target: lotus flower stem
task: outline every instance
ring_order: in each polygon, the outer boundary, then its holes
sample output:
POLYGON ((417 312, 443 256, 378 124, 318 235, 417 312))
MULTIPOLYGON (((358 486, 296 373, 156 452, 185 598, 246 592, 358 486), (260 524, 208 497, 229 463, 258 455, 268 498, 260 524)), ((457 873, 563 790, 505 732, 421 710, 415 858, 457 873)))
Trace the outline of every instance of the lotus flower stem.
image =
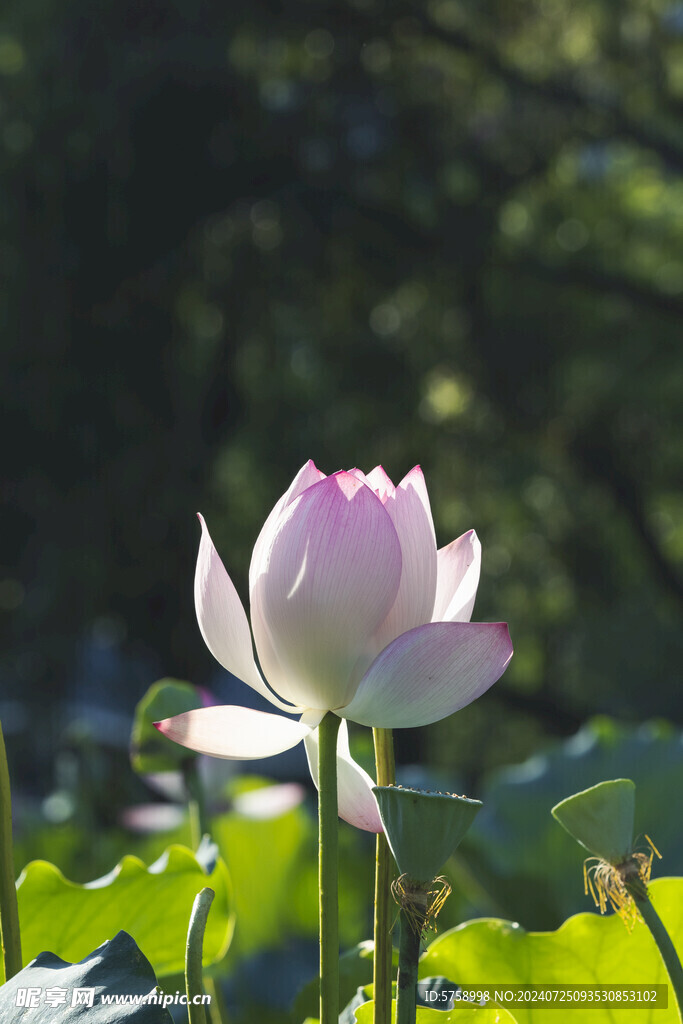
MULTIPOLYGON (((392 972, 392 948, 391 933, 393 910, 390 889, 393 871, 393 858, 384 833, 377 834, 376 845, 375 900, 374 917, 374 959, 373 966, 374 1024, 390 1024, 392 1000, 391 978, 392 972)), ((379 786, 393 785, 395 781, 395 763, 392 730, 374 728, 373 733, 377 780, 379 786)))
POLYGON ((187 939, 185 965, 186 990, 188 1001, 188 1010, 189 1024, 207 1024, 207 1020, 204 1006, 193 1004, 193 997, 203 994, 202 967, 204 934, 208 915, 215 893, 211 888, 205 887, 195 897, 190 920, 187 939))
POLYGON ((2 727, 0 723, 0 931, 5 981, 9 980, 22 969, 22 960, 20 932, 14 870, 12 835, 12 817, 10 781, 2 727))
POLYGON ((319 814, 319 912, 320 934, 320 1024, 338 1024, 339 1008, 339 971, 338 966, 339 952, 338 929, 338 808, 337 785, 337 737, 341 719, 329 711, 319 724, 318 764, 319 814))
POLYGON ((679 1021, 683 1021, 683 968, 672 941, 664 925, 656 911, 648 895, 647 890, 638 877, 624 877, 624 884, 635 902, 639 912, 650 931, 664 963, 668 975, 676 998, 679 1021))

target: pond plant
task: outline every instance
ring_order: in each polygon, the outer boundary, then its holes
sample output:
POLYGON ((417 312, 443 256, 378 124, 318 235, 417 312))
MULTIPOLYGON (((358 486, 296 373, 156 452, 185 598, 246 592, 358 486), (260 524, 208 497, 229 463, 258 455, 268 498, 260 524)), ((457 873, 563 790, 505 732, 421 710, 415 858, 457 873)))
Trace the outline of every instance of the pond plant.
MULTIPOLYGON (((361 828, 382 832, 370 778, 351 758, 346 737, 346 720, 381 730, 431 724, 464 707, 491 686, 502 674, 513 653, 506 624, 469 623, 478 579, 478 541, 470 532, 438 552, 426 485, 417 466, 395 487, 381 466, 366 475, 357 469, 326 476, 309 460, 271 512, 254 546, 249 576, 252 627, 204 523, 195 579, 195 598, 201 633, 217 660, 282 711, 300 716, 298 720, 233 706, 197 709, 160 722, 157 727, 169 738, 198 752, 231 759, 258 758, 281 752, 304 740, 312 776, 319 792, 321 1023, 330 1024, 338 1020, 337 859, 337 814, 361 828), (252 634, 267 683, 253 661, 252 634)), ((383 778, 390 774, 389 736, 375 737, 383 778)), ((378 916, 377 963, 387 963, 382 946, 389 943, 384 911, 378 916)), ((387 885, 381 847, 377 861, 381 902, 387 885)))
MULTIPOLYGON (((195 580, 195 603, 201 634, 217 662, 273 705, 273 714, 238 705, 212 706, 210 695, 176 679, 155 684, 138 706, 131 753, 138 774, 177 773, 189 813, 192 849, 173 844, 150 866, 128 855, 106 876, 82 886, 68 881, 55 866, 39 860, 26 866, 15 888, 9 773, 0 729, 0 928, 4 982, 0 989, 0 1020, 73 1023, 82 1012, 75 994, 91 996, 92 1024, 172 1024, 167 1006, 183 1004, 190 1024, 228 1024, 227 1011, 211 967, 223 961, 232 943, 236 904, 243 915, 262 913, 239 890, 221 854, 222 827, 202 780, 202 756, 241 761, 277 755, 303 742, 318 797, 318 920, 320 964, 315 1010, 306 1002, 309 1024, 439 1024, 545 1023, 550 1007, 504 1006, 483 992, 476 1004, 457 1003, 464 986, 495 981, 518 986, 581 984, 595 988, 631 981, 670 985, 675 997, 658 1024, 679 1022, 683 985, 675 946, 683 934, 681 879, 663 879, 649 885, 656 846, 634 846, 635 785, 625 778, 600 783, 553 806, 555 819, 593 855, 584 866, 585 883, 602 915, 611 906, 626 924, 590 913, 571 917, 557 932, 526 933, 518 924, 495 918, 466 922, 429 941, 452 887, 442 870, 475 822, 482 802, 453 794, 421 791, 396 784, 392 730, 436 723, 473 702, 501 677, 513 653, 506 623, 471 623, 482 550, 474 530, 438 549, 423 472, 416 466, 395 487, 383 469, 342 471, 326 476, 309 460, 273 508, 254 545, 249 576, 250 619, 202 520, 195 580), (374 942, 339 957, 338 818, 375 837, 374 942), (348 722, 371 728, 375 755, 375 780, 350 754, 348 722), (419 1004, 419 980, 438 998, 450 991, 447 1012, 419 1004), (185 975, 173 998, 157 982, 185 975), (615 975, 616 965, 630 964, 631 979, 615 975), (398 918, 398 964, 391 939, 398 918), (657 944, 643 944, 643 921, 657 944), (574 963, 575 977, 567 977, 565 963, 574 963)), ((609 1024, 612 1008, 593 1004, 586 1009, 588 1024, 609 1024)), ((640 1015, 650 1024, 649 1006, 640 1015)))

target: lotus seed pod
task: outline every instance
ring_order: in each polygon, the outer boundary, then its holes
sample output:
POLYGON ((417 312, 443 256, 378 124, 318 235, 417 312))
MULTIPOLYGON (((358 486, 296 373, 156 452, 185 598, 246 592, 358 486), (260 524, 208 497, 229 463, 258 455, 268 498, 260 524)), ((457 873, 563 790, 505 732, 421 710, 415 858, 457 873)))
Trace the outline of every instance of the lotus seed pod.
POLYGON ((461 841, 482 805, 480 801, 448 794, 424 792, 395 786, 373 787, 388 842, 400 872, 417 881, 428 882, 434 878, 461 841))
POLYGON ((635 802, 635 784, 626 778, 602 782, 567 798, 552 808, 552 815, 577 841, 594 855, 611 864, 621 864, 632 854, 635 802))

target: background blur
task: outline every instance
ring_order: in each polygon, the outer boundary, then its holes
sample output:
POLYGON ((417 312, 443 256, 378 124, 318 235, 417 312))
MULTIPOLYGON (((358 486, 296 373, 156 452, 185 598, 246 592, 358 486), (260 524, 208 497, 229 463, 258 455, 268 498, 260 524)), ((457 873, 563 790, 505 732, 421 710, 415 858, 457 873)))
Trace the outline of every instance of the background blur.
POLYGON ((511 667, 489 695, 447 722, 397 736, 400 761, 421 759, 477 796, 486 772, 548 750, 597 714, 630 728, 655 717, 680 725, 682 492, 680 319, 683 307, 683 5, 675 0, 477 0, 206 3, 196 0, 13 1, 0 17, 1 238, 5 471, 0 594, 3 619, 0 706, 17 787, 30 808, 60 826, 75 806, 49 797, 87 786, 97 845, 131 785, 125 750, 133 707, 151 681, 166 674, 209 685, 219 699, 236 696, 202 643, 192 608, 192 579, 201 510, 243 598, 251 547, 265 515, 309 456, 325 471, 382 463, 396 482, 418 461, 428 480, 440 545, 474 526, 483 542, 484 560, 475 620, 508 620, 516 652, 511 667))

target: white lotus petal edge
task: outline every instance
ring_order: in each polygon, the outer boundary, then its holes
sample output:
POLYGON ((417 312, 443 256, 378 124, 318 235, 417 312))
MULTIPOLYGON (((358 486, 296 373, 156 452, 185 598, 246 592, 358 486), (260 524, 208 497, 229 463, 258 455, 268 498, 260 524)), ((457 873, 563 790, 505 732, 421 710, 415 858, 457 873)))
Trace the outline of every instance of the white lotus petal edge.
POLYGON ((368 478, 363 471, 356 467, 355 467, 348 471, 350 475, 354 477, 362 482, 372 490, 376 490, 372 486, 368 478))
POLYGON ((438 551, 438 561, 436 597, 432 621, 468 622, 471 618, 475 602, 481 568, 481 544, 474 530, 470 530, 438 551))
POLYGON ((390 612, 373 637, 373 657, 393 640, 407 630, 431 621, 436 591, 437 571, 437 552, 434 528, 427 490, 421 468, 417 465, 392 492, 387 493, 384 505, 394 524, 401 544, 402 562, 402 574, 397 597, 390 612))
POLYGON ((296 745, 310 733, 311 727, 299 721, 239 706, 224 705, 210 708, 202 708, 183 713, 154 724, 161 733, 175 742, 203 754, 231 760, 256 759, 276 755, 296 745))
MULTIPOLYGON (((347 723, 342 720, 339 730, 337 748, 338 804, 339 816, 354 826, 373 833, 383 832, 383 828, 376 800, 371 790, 375 784, 371 778, 353 759, 350 754, 347 723)), ((304 741, 309 767, 314 784, 318 787, 318 729, 314 729, 304 741)))
POLYGON ((409 631, 396 639, 377 657, 364 676, 352 701, 337 712, 343 717, 367 726, 387 728, 396 728, 426 725, 442 719, 465 706, 482 694, 502 675, 512 655, 512 649, 507 624, 503 623, 429 623, 409 631))
POLYGON ((202 532, 195 573, 194 590, 196 612, 200 630, 207 646, 218 662, 226 669, 268 699, 270 703, 284 711, 299 711, 283 702, 269 690, 254 662, 251 633, 245 611, 235 588, 216 550, 203 517, 199 515, 202 532))
POLYGON ((386 503, 387 498, 393 497, 395 492, 395 488, 391 479, 381 465, 375 467, 367 476, 366 480, 369 485, 378 495, 383 503, 386 503))
POLYGON ((262 570, 261 560, 264 552, 268 550, 279 517, 285 508, 307 488, 325 478, 325 474, 318 470, 313 460, 309 460, 298 472, 287 491, 281 496, 268 516, 258 536, 253 549, 249 573, 249 585, 251 590, 254 579, 258 577, 262 570))
POLYGON ((280 695, 304 707, 333 709, 349 702, 361 675, 353 672, 360 653, 395 601, 401 574, 401 551, 397 533, 385 508, 370 489, 349 473, 341 472, 324 479, 303 491, 281 514, 270 548, 260 559, 265 570, 255 579, 251 594, 252 620, 257 651, 268 680, 280 695))

